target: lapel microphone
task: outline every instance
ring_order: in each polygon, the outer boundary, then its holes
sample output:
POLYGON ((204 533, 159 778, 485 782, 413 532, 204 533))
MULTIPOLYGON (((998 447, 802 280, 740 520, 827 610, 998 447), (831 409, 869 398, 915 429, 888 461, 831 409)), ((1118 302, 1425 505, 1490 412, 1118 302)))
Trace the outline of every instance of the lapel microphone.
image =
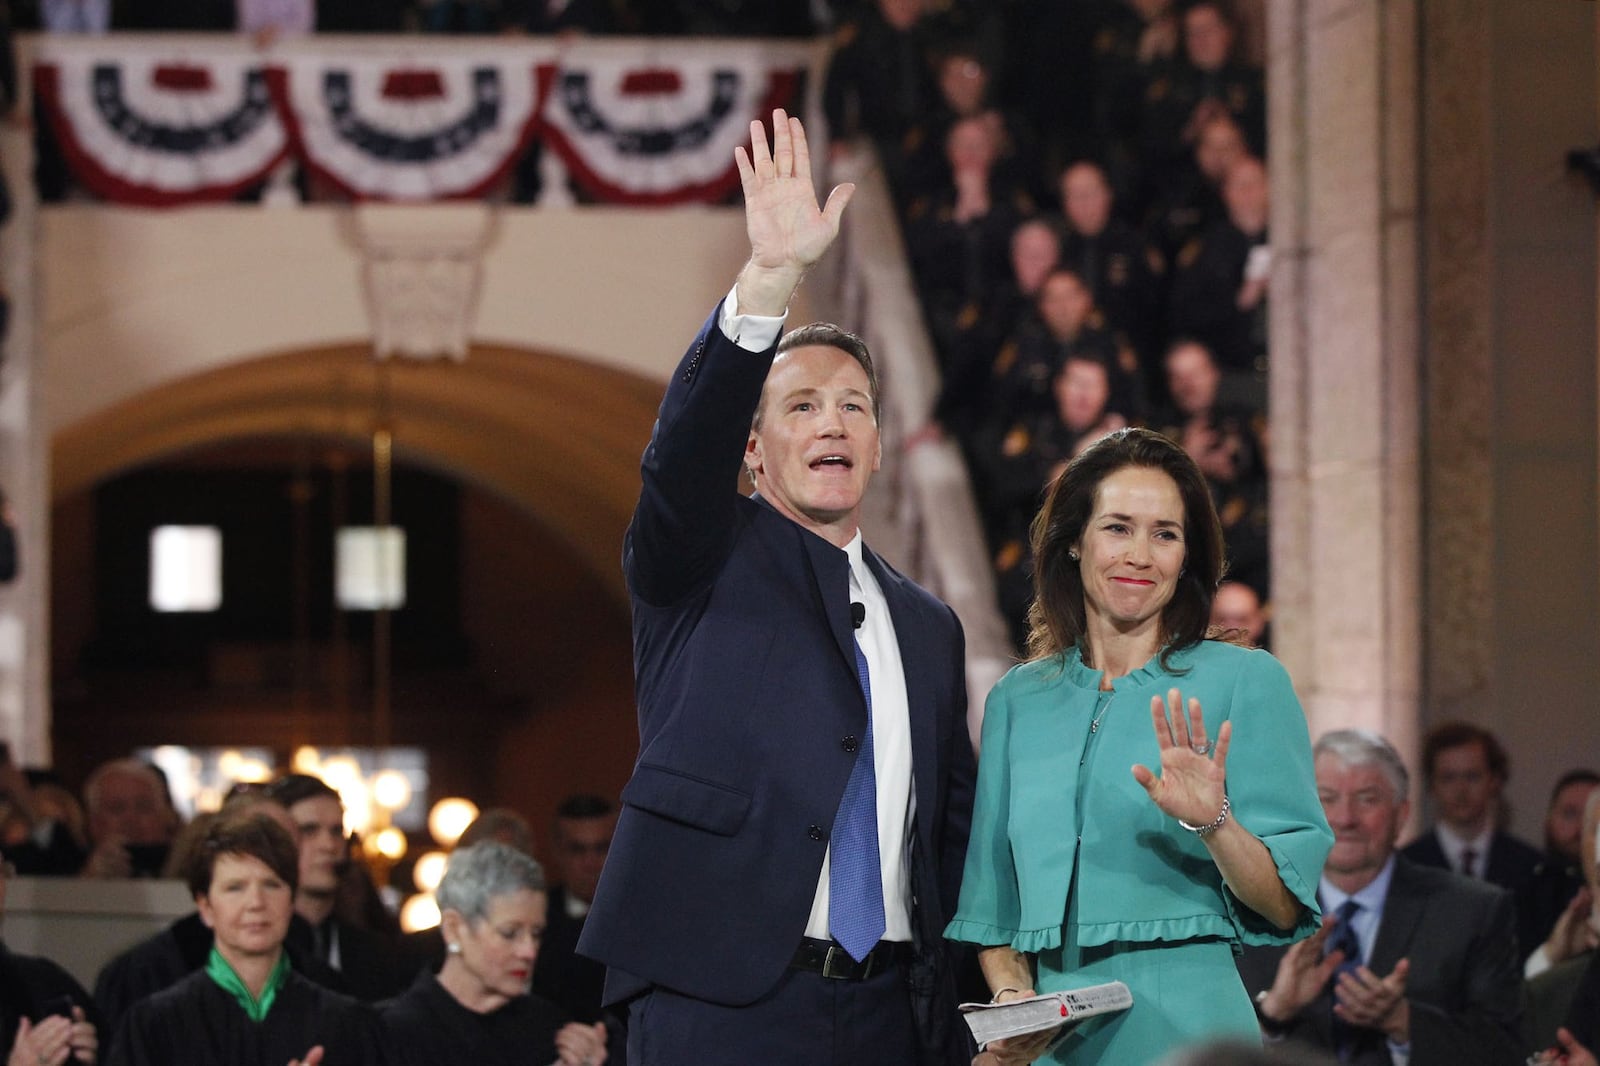
POLYGON ((866 612, 864 604, 857 602, 850 603, 851 620, 853 629, 860 629, 864 621, 866 612))

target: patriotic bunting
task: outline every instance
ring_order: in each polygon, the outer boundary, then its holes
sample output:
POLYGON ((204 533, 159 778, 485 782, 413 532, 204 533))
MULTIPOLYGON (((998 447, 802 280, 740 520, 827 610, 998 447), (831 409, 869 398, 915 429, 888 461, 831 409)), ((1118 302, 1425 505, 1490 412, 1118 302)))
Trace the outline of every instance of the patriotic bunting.
POLYGON ((732 149, 749 141, 749 121, 794 98, 797 78, 794 70, 769 71, 758 54, 736 64, 721 57, 682 60, 670 66, 641 67, 630 57, 618 56, 540 69, 540 81, 547 97, 542 117, 544 139, 561 155, 579 185, 597 199, 627 203, 652 204, 721 199, 739 183, 732 149))
POLYGON ((537 113, 534 73, 525 56, 518 62, 483 56, 456 63, 397 67, 392 60, 370 57, 355 60, 316 56, 297 57, 269 72, 275 100, 289 127, 298 157, 310 168, 353 197, 398 200, 431 200, 479 196, 497 182, 526 150, 537 113))
POLYGON ((177 56, 140 55, 111 57, 77 54, 37 67, 35 83, 62 151, 84 187, 106 200, 152 206, 223 200, 264 179, 289 150, 284 127, 272 103, 263 70, 247 56, 208 56, 202 65, 177 56))
POLYGON ((482 196, 496 185, 537 140, 559 154, 577 184, 594 200, 641 205, 720 200, 737 186, 732 148, 747 142, 749 121, 795 101, 808 55, 768 45, 689 47, 668 53, 658 45, 556 45, 552 40, 451 44, 420 51, 415 38, 368 41, 356 47, 305 37, 262 53, 229 39, 108 38, 41 37, 34 74, 35 87, 63 153, 83 187, 109 201, 154 206, 225 200, 262 181, 288 155, 354 200, 428 201, 482 196))

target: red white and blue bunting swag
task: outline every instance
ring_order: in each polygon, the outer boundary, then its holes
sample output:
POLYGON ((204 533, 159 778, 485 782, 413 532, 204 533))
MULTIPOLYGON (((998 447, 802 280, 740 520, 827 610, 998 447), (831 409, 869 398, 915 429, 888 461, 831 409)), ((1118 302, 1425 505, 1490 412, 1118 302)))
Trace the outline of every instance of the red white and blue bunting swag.
POLYGON ((704 43, 665 51, 657 45, 616 42, 556 46, 554 42, 432 42, 424 51, 415 40, 301 39, 261 53, 228 38, 40 37, 34 73, 36 89, 69 165, 86 189, 109 201, 152 207, 226 200, 264 179, 289 154, 316 175, 356 200, 416 201, 479 197, 498 183, 537 139, 559 154, 576 183, 595 200, 636 204, 670 204, 720 199, 738 183, 732 148, 748 142, 749 120, 794 103, 810 53, 793 45, 704 43))

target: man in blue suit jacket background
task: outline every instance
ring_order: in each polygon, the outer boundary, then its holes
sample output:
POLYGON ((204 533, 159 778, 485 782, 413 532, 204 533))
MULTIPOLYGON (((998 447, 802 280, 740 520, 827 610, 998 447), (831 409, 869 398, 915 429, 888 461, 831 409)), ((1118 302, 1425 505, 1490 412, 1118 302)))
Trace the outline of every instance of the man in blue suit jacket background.
POLYGON ((625 541, 624 568, 632 598, 640 751, 579 950, 608 964, 607 1000, 628 1003, 631 1066, 965 1064, 968 1051, 941 931, 956 898, 970 820, 974 764, 965 715, 964 640, 955 614, 861 544, 860 503, 881 458, 877 378, 864 343, 837 327, 818 323, 779 337, 790 299, 804 274, 832 244, 853 186, 838 186, 819 209, 803 128, 775 111, 771 153, 761 123, 752 123, 752 149, 737 149, 752 254, 732 290, 701 330, 669 384, 642 467, 643 490, 625 541), (737 489, 742 466, 759 491, 747 499, 737 489))

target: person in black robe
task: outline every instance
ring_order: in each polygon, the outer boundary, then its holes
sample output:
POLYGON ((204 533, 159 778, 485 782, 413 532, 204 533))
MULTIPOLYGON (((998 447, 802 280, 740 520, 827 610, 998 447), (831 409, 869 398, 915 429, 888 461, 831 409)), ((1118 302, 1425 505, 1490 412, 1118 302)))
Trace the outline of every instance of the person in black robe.
POLYGON ((387 1060, 393 1066, 515 1066, 560 1063, 564 1066, 600 1066, 608 1060, 605 1025, 573 1023, 562 1008, 527 991, 547 918, 547 893, 541 865, 524 853, 493 840, 455 850, 437 892, 446 957, 438 973, 423 971, 406 993, 380 1008, 387 1060))
POLYGON ((132 1006, 115 1037, 107 1062, 113 1066, 282 1066, 303 1061, 317 1048, 324 1066, 361 1066, 383 1062, 376 1014, 358 1002, 321 987, 295 971, 283 946, 290 926, 299 862, 298 848, 286 829, 271 815, 252 807, 224 812, 207 831, 190 866, 189 879, 202 919, 215 937, 203 969, 132 1006))
MULTIPOLYGON (((70 1049, 66 1063, 95 1063, 99 1034, 105 1030, 88 995, 78 982, 61 967, 47 959, 13 954, 0 941, 0 1060, 11 1061, 18 1053, 22 1062, 54 1062, 63 1049, 70 1049)), ((0 856, 0 917, 4 914, 6 884, 14 870, 0 856)))
MULTIPOLYGON (((104 965, 96 979, 93 1000, 106 1024, 105 1033, 114 1035, 127 1011, 136 1003, 174 985, 205 967, 215 938, 197 912, 174 921, 166 929, 120 953, 104 965)), ((295 914, 284 946, 293 969, 319 986, 346 994, 350 991, 340 975, 317 960, 311 950, 313 935, 309 924, 295 914)))

